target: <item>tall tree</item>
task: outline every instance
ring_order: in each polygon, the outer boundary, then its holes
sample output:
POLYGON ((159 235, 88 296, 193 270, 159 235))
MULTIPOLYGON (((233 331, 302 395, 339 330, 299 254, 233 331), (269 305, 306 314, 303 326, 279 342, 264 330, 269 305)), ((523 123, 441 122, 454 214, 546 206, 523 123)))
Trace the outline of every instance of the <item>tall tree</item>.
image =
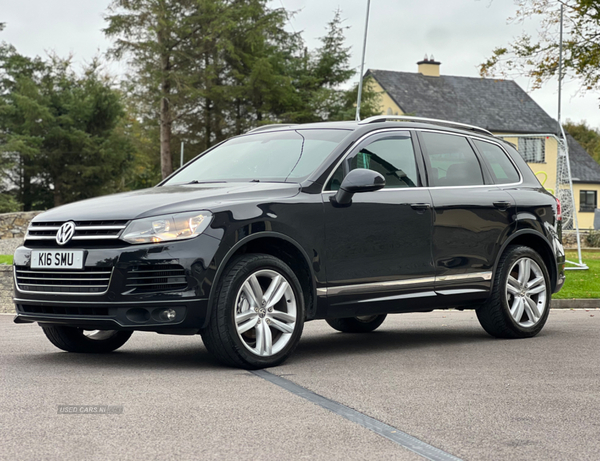
POLYGON ((600 86, 600 0, 516 0, 517 10, 513 21, 520 22, 533 17, 538 17, 542 20, 538 38, 525 34, 517 38, 509 45, 494 49, 490 58, 480 65, 481 76, 506 75, 525 75, 533 78, 534 87, 539 87, 550 78, 558 75, 559 61, 559 44, 560 6, 564 6, 564 25, 563 62, 566 75, 570 75, 580 81, 582 90, 598 90, 600 86))
POLYGON ((568 120, 564 125, 565 130, 572 136, 573 136, 582 147, 600 164, 600 130, 589 127, 585 122, 575 123, 568 120))
POLYGON ((13 182, 25 210, 55 206, 113 191, 131 156, 132 147, 120 128, 124 114, 121 97, 112 87, 110 80, 101 74, 98 62, 92 62, 80 76, 74 72, 70 61, 52 57, 47 62, 38 58, 32 59, 19 55, 13 47, 3 44, 0 48, 0 67, 2 71, 0 82, 0 152, 13 158, 15 165, 5 165, 3 170, 13 182))
POLYGON ((190 49, 190 39, 204 25, 195 0, 113 0, 109 7, 109 13, 106 17, 109 26, 104 30, 107 36, 116 39, 111 54, 118 59, 128 56, 133 73, 129 76, 140 100, 145 103, 149 111, 158 111, 160 131, 160 148, 161 170, 163 178, 171 174, 173 170, 171 150, 171 142, 173 123, 179 118, 191 99, 198 93, 198 80, 202 77, 191 71, 194 61, 194 56, 190 49))

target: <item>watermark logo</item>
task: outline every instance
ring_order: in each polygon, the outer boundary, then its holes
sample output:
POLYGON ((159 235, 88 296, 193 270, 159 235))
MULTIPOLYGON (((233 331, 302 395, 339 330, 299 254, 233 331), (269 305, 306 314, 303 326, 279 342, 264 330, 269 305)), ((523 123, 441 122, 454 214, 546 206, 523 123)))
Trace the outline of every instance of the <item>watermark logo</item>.
POLYGON ((58 405, 58 414, 123 414, 124 406, 96 405, 58 405))

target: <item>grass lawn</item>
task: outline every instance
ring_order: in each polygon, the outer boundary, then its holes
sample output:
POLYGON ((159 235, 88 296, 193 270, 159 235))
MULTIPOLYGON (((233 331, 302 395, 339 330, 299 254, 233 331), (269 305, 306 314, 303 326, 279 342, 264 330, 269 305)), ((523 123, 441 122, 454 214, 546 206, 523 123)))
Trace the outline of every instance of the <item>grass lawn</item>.
POLYGON ((11 255, 0 255, 0 264, 8 264, 12 265, 13 261, 13 256, 11 255))
MULTIPOLYGON (((567 270, 565 283, 562 289, 559 293, 553 295, 554 299, 591 298, 600 298, 600 252, 589 252, 583 251, 582 256, 583 262, 588 265, 589 270, 567 270)), ((567 251, 566 256, 567 260, 574 261, 578 261, 577 251, 567 251)))

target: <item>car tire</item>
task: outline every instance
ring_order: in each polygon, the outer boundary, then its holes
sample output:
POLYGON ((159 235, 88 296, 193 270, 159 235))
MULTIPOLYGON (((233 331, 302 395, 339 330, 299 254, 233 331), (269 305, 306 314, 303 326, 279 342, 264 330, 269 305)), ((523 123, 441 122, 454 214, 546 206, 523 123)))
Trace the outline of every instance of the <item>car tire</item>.
POLYGON ((297 346, 303 330, 305 307, 301 286, 295 274, 290 267, 276 257, 264 254, 250 254, 238 258, 227 266, 223 274, 207 327, 201 331, 203 341, 207 349, 224 365, 249 369, 257 369, 276 366, 284 362, 297 346))
POLYGON ((333 328, 338 331, 348 333, 366 333, 371 332, 378 328, 383 322, 387 316, 387 314, 380 314, 382 315, 361 316, 348 318, 326 319, 326 322, 333 328))
POLYGON ((79 328, 64 326, 50 326, 42 325, 43 331, 52 344, 58 348, 68 352, 83 353, 106 353, 114 351, 124 345, 132 335, 133 331, 99 330, 86 330, 79 328))
POLYGON ((490 297, 487 302, 478 308, 476 312, 479 321, 484 330, 494 337, 511 339, 533 337, 541 331, 548 317, 551 297, 550 279, 547 268, 539 254, 529 247, 512 245, 508 247, 500 259, 493 284, 490 297))

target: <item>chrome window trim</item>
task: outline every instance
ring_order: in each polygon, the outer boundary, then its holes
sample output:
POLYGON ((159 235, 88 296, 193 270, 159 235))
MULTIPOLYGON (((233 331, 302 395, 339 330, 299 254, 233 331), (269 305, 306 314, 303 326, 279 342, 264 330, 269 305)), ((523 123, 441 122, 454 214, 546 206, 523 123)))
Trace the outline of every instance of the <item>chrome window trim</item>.
POLYGON ((510 155, 503 147, 500 142, 488 139, 482 136, 475 136, 471 134, 463 134, 448 132, 441 130, 421 128, 414 131, 423 132, 431 132, 468 138, 491 143, 500 147, 511 162, 517 171, 520 179, 520 181, 515 183, 499 184, 489 184, 465 186, 428 186, 427 189, 442 189, 469 188, 492 187, 504 187, 520 185, 523 183, 523 178, 520 170, 514 162, 510 155))
POLYGON ((389 132, 405 131, 426 132, 431 132, 475 139, 493 144, 501 148, 515 168, 520 178, 519 182, 502 184, 491 184, 464 186, 420 186, 409 188, 383 188, 375 192, 381 192, 386 190, 395 191, 409 189, 423 189, 427 190, 432 189, 455 189, 460 188, 464 189, 488 187, 506 187, 517 186, 523 184, 523 177, 520 170, 506 150, 505 150, 500 141, 493 139, 489 139, 484 136, 479 136, 472 134, 466 134, 454 133, 441 130, 422 128, 403 128, 389 128, 373 131, 366 134, 349 146, 349 151, 338 161, 325 181, 320 194, 329 193, 337 193, 337 191, 331 190, 324 190, 333 175, 346 158, 353 153, 353 148, 368 137, 374 135, 389 132))

